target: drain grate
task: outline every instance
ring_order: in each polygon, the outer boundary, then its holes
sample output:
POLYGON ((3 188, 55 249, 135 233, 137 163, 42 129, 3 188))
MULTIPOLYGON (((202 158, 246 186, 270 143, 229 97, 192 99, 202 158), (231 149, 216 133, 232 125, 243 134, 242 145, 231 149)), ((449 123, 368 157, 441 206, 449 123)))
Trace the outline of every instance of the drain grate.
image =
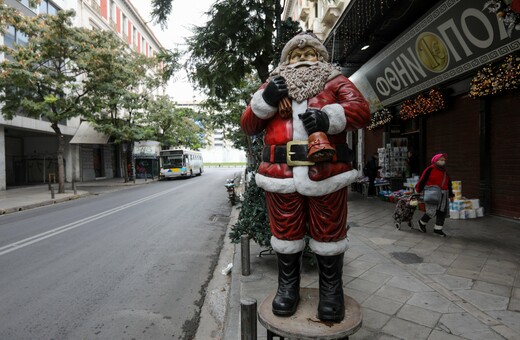
POLYGON ((423 258, 419 256, 414 253, 404 252, 394 252, 389 254, 393 257, 399 261, 404 264, 410 264, 421 263, 423 262, 423 258))

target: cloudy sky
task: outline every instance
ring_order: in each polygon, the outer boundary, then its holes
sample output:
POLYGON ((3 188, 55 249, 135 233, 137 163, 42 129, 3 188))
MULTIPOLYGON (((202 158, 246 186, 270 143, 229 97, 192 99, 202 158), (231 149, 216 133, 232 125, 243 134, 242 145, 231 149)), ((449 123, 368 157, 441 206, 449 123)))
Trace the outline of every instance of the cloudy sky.
MULTIPOLYGON (((159 25, 154 25, 150 22, 149 26, 165 48, 171 49, 176 47, 180 49, 184 49, 184 39, 191 35, 191 27, 195 25, 201 26, 207 21, 207 17, 203 14, 208 11, 214 0, 173 0, 173 9, 168 21, 168 25, 166 29, 162 30, 159 25)), ((173 99, 179 102, 190 101, 194 99, 201 99, 202 95, 194 90, 192 86, 189 82, 185 73, 180 73, 176 79, 169 84, 167 92, 173 99)), ((151 0, 131 0, 132 3, 139 12, 145 21, 151 22, 151 0)))

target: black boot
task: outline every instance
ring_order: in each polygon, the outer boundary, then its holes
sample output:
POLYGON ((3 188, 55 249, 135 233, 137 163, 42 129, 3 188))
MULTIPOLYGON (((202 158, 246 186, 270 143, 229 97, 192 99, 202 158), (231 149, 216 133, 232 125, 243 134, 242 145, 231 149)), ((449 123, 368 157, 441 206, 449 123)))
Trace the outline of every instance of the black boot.
POLYGON ((318 318, 323 321, 341 322, 344 318, 345 314, 344 297, 342 282, 342 274, 344 253, 332 256, 326 256, 316 255, 319 269, 319 295, 318 318))
POLYGON ((302 251, 294 254, 288 254, 276 253, 278 261, 278 289, 272 303, 273 314, 281 316, 289 316, 295 313, 298 305, 299 299, 300 274, 301 266, 301 261, 302 251))

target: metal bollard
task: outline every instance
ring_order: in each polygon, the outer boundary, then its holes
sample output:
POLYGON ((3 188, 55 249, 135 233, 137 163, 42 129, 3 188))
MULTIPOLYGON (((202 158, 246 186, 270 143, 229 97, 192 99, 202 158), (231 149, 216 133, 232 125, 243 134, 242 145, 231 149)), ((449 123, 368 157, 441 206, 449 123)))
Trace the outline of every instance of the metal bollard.
POLYGON ((72 181, 72 188, 75 196, 76 194, 77 196, 77 190, 76 186, 75 181, 72 181))
POLYGON ((51 193, 51 199, 54 199, 55 197, 54 189, 54 185, 50 185, 51 193))
POLYGON ((147 182, 147 172, 144 173, 145 178, 145 182, 147 182))
POLYGON ((257 303, 256 299, 250 298, 241 299, 241 340, 257 340, 257 303))
POLYGON ((242 275, 245 276, 249 276, 250 274, 250 251, 249 240, 249 236, 245 235, 241 235, 241 261, 242 275))

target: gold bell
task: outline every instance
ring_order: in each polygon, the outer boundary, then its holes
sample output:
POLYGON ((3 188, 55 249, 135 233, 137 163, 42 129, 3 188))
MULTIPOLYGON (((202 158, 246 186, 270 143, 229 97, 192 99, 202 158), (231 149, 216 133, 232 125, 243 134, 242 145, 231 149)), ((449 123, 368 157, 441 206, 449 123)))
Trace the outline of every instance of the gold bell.
POLYGON ((315 132, 309 135, 308 142, 308 151, 307 158, 312 162, 321 162, 329 160, 333 158, 336 153, 335 149, 330 143, 327 136, 324 132, 315 132))

